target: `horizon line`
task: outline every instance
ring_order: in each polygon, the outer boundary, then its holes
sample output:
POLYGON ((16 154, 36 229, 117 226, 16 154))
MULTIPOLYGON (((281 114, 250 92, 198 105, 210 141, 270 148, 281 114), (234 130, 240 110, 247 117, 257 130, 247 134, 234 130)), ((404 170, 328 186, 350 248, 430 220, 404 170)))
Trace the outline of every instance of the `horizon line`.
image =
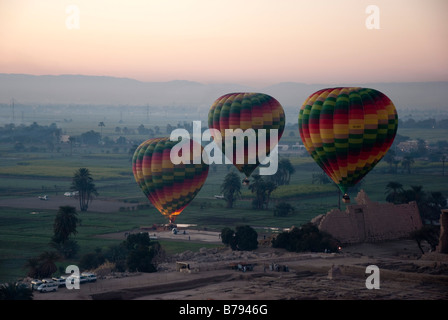
POLYGON ((405 83, 409 84, 426 83, 428 84, 433 83, 446 83, 448 80, 408 81, 379 81, 363 82, 359 81, 349 82, 344 82, 340 84, 336 84, 332 82, 324 83, 326 82, 318 82, 310 83, 291 80, 287 80, 275 82, 266 85, 258 86, 237 82, 223 81, 222 82, 216 81, 210 81, 204 82, 195 80, 179 79, 175 79, 162 81, 152 80, 141 80, 134 78, 124 76, 106 75, 100 75, 78 74, 73 73, 51 74, 42 74, 20 73, 0 73, 0 75, 17 76, 49 77, 62 77, 66 76, 73 77, 108 78, 114 79, 129 80, 144 83, 163 83, 186 82, 204 85, 236 85, 254 88, 265 88, 281 84, 297 84, 313 86, 314 85, 329 85, 337 87, 346 85, 379 84, 394 84, 405 83))

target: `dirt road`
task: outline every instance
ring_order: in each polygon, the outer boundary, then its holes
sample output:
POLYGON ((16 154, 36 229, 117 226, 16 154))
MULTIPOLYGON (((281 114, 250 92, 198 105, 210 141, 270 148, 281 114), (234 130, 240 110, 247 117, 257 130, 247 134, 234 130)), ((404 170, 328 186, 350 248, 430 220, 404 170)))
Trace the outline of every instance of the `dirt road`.
MULTIPOLYGON (((40 200, 37 196, 35 197, 14 198, 0 199, 0 207, 4 207, 27 208, 34 211, 45 210, 57 210, 60 206, 64 206, 69 205, 75 207, 79 210, 79 200, 73 197, 66 197, 62 195, 56 196, 50 196, 48 200, 40 200)), ((115 212, 119 211, 120 207, 132 207, 132 205, 117 201, 109 200, 96 199, 91 202, 89 206, 89 210, 96 212, 115 212)))
POLYGON ((182 254, 170 257, 167 261, 159 266, 160 272, 145 274, 128 274, 124 277, 104 277, 95 283, 83 284, 79 290, 59 289, 56 293, 35 294, 35 300, 78 300, 106 299, 173 300, 266 300, 303 299, 398 300, 448 300, 448 263, 421 258, 413 241, 404 240, 378 244, 363 244, 343 249, 343 253, 338 254, 316 253, 294 253, 271 248, 260 248, 252 252, 235 252, 228 249, 202 249, 197 253, 182 254), (378 265, 380 269, 380 288, 369 290, 366 286, 366 269, 367 265, 378 265), (244 262, 255 265, 253 271, 242 272, 230 269, 229 264, 244 262), (191 273, 176 272, 175 260, 188 261, 191 266, 191 273), (270 265, 288 265, 288 272, 272 270, 270 265))

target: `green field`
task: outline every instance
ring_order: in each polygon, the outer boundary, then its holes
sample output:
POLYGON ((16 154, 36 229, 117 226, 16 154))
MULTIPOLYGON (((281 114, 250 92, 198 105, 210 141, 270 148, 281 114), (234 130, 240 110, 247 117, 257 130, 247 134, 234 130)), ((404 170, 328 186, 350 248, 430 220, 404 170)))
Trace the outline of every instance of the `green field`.
MULTIPOLYGON (((148 204, 147 200, 135 182, 128 151, 132 144, 138 144, 145 140, 144 136, 132 135, 126 138, 131 142, 127 146, 113 147, 100 146, 94 147, 61 145, 57 152, 16 152, 13 143, 0 143, 0 199, 8 198, 35 197, 43 194, 58 195, 70 190, 71 178, 76 170, 82 167, 89 168, 101 198, 118 200, 128 204, 148 204)), ((269 210, 253 210, 251 204, 253 196, 248 189, 243 189, 243 198, 237 201, 234 209, 227 209, 224 201, 215 199, 214 195, 221 195, 220 186, 225 176, 231 170, 235 170, 232 165, 216 165, 210 169, 208 177, 202 189, 193 201, 175 221, 184 224, 195 224, 198 228, 218 231, 225 227, 234 227, 247 224, 262 232, 266 228, 287 228, 300 225, 338 206, 340 196, 334 184, 312 184, 312 175, 322 171, 308 155, 286 154, 280 153, 280 157, 288 157, 296 171, 291 178, 290 185, 278 187, 272 194, 269 210), (273 215, 273 207, 282 200, 294 205, 295 211, 289 216, 280 218, 273 215)), ((32 215, 29 209, 10 208, 0 207, 0 282, 22 277, 25 273, 23 266, 26 260, 50 248, 48 243, 52 234, 52 227, 56 210, 51 210, 32 215)), ((82 220, 76 239, 81 246, 79 256, 122 241, 101 238, 96 236, 114 232, 122 232, 156 223, 166 223, 165 218, 153 208, 144 210, 120 211, 109 213, 88 212, 78 214, 82 220)), ((401 182, 405 189, 420 184, 426 192, 439 191, 448 196, 448 169, 442 177, 442 162, 432 162, 422 159, 416 159, 411 168, 411 174, 407 174, 399 165, 397 174, 388 174, 388 164, 383 162, 373 169, 362 182, 361 186, 372 200, 385 202, 385 186, 390 181, 401 182)), ((64 134, 79 134, 88 130, 99 131, 98 121, 106 121, 102 135, 117 139, 120 134, 115 133, 116 126, 135 128, 141 123, 139 119, 129 122, 130 115, 117 113, 96 118, 91 117, 82 122, 73 115, 71 122, 63 123, 55 117, 36 117, 38 124, 48 124, 55 121, 64 128, 64 134), (126 120, 123 124, 117 124, 121 116, 126 120)), ((421 138, 433 143, 447 138, 448 130, 438 129, 399 129, 398 134, 414 139, 421 138)), ((160 241, 166 251, 172 253, 188 250, 197 250, 206 244, 160 241)), ((284 134, 280 144, 293 144, 301 140, 297 131, 288 129, 284 134)), ((144 121, 145 127, 164 126, 175 118, 168 117, 159 123, 152 119, 144 121)), ((140 118, 146 119, 146 108, 141 110, 140 118)), ((75 260, 60 262, 60 264, 77 263, 75 260)), ((45 143, 37 148, 46 149, 45 143)), ((352 199, 357 195, 352 193, 352 199)))
MULTIPOLYGON (((206 228, 210 230, 220 230, 226 226, 234 228, 239 225, 251 225, 261 233, 265 227, 284 228, 301 225, 319 214, 323 214, 338 206, 339 194, 333 184, 323 185, 312 184, 312 174, 320 171, 317 165, 307 157, 290 158, 296 169, 289 186, 280 186, 272 195, 269 210, 252 210, 251 205, 252 194, 247 190, 243 190, 243 199, 236 202, 236 208, 226 209, 224 200, 216 200, 213 196, 220 193, 220 186, 225 175, 234 168, 227 165, 217 166, 216 170, 210 170, 208 179, 199 194, 175 221, 184 224, 196 224, 198 228, 206 228), (273 208, 279 201, 286 201, 294 205, 295 211, 291 216, 281 218, 273 216, 273 208)), ((76 155, 68 159, 62 155, 40 155, 35 159, 29 158, 28 154, 10 153, 0 167, 0 182, 1 198, 31 196, 37 196, 43 193, 51 195, 69 190, 72 174, 79 167, 89 167, 101 198, 113 198, 129 203, 148 203, 133 178, 130 162, 126 154, 117 154, 106 157, 102 154, 76 155)), ((23 266, 27 259, 46 250, 51 250, 48 244, 52 233, 52 225, 56 212, 52 210, 31 214, 31 210, 14 208, 0 208, 0 282, 22 277, 25 273, 23 266)), ((78 213, 83 222, 78 228, 77 240, 81 248, 78 258, 84 254, 120 242, 97 237, 97 235, 125 231, 166 221, 160 213, 152 209, 107 213, 90 212, 78 213)), ((415 161, 411 174, 400 173, 396 174, 387 174, 388 165, 382 162, 363 180, 362 186, 372 200, 384 201, 385 184, 390 181, 398 181, 406 188, 415 185, 422 185, 425 191, 441 191, 444 195, 448 194, 447 176, 441 176, 442 164, 437 162, 415 161)), ((197 250, 206 244, 183 243, 168 241, 161 241, 165 249, 169 254, 188 250, 197 250)), ((63 265, 77 262, 74 260, 59 262, 63 265)))

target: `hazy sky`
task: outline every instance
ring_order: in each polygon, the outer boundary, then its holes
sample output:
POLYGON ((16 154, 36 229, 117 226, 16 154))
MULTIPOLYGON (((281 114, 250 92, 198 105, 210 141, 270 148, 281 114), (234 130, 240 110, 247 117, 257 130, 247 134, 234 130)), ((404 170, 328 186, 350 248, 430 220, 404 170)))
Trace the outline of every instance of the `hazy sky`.
POLYGON ((409 81, 448 81, 448 0, 314 0, 310 1, 290 0, 46 0, 0 0, 0 73, 67 74, 101 75, 133 78, 144 81, 190 80, 206 83, 230 82, 253 85, 266 85, 287 81, 310 83, 355 83, 409 81), (379 9, 379 21, 373 12, 365 13, 370 4, 379 9), (371 27, 379 25, 379 29, 367 29, 366 19, 371 27))

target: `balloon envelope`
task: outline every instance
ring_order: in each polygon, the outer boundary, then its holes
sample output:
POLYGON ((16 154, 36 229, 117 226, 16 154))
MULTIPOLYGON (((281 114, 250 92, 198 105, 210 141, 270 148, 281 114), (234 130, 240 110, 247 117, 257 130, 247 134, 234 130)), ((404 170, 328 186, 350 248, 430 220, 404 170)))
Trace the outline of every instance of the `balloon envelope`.
POLYGON ((318 91, 309 96, 304 102, 300 110, 298 121, 300 135, 304 145, 308 152, 329 177, 338 185, 341 191, 345 194, 348 188, 353 186, 361 180, 385 155, 392 144, 396 134, 398 123, 398 118, 395 106, 387 96, 374 89, 354 87, 342 87, 323 89, 318 91))
POLYGON ((254 170, 258 167, 260 163, 258 155, 258 150, 260 150, 259 129, 266 129, 266 139, 263 145, 267 156, 272 150, 270 142, 271 130, 277 130, 278 139, 279 141, 284 131, 285 121, 285 113, 280 103, 275 99, 268 95, 260 93, 230 93, 220 97, 214 102, 209 111, 208 118, 208 124, 210 129, 218 129, 223 140, 220 140, 214 135, 215 141, 225 154, 225 143, 226 129, 240 129, 245 132, 248 129, 254 129, 257 142, 257 148, 254 152, 250 151, 246 141, 244 144, 244 162, 237 160, 237 144, 236 139, 233 139, 233 157, 228 157, 239 171, 249 177, 254 170))
POLYGON ((171 149, 179 142, 175 141, 170 141, 168 137, 150 139, 144 142, 135 150, 132 161, 132 167, 135 180, 145 195, 149 200, 163 215, 168 217, 170 222, 174 222, 175 217, 181 213, 184 209, 194 198, 203 186, 208 174, 208 165, 201 161, 199 164, 194 164, 192 152, 194 141, 188 140, 190 144, 190 164, 173 164, 170 158, 171 149))

